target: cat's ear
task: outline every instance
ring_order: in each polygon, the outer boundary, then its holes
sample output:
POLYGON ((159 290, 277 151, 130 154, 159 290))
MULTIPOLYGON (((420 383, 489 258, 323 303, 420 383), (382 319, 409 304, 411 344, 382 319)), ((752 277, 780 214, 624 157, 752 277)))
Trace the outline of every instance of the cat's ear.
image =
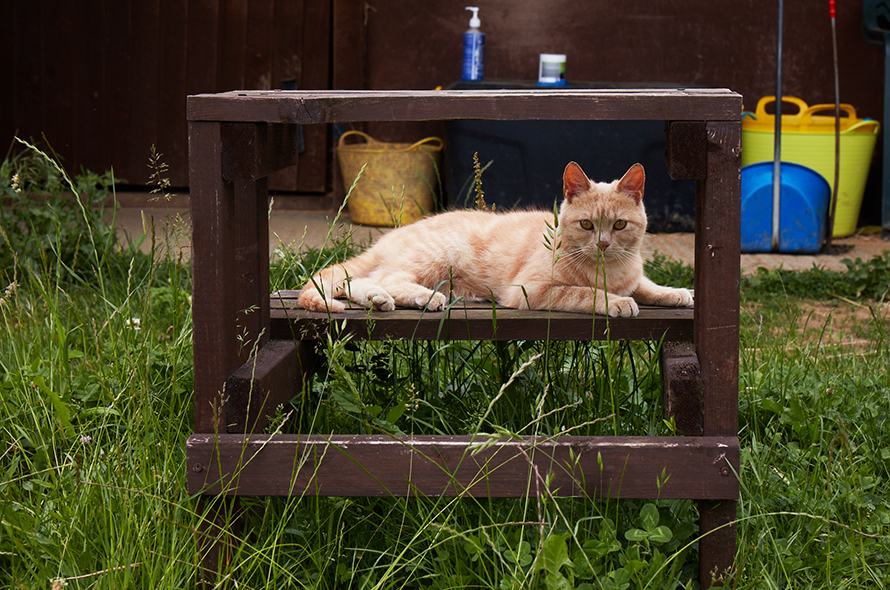
POLYGON ((632 166, 628 170, 618 183, 617 188, 622 191, 630 193, 638 204, 641 202, 644 193, 645 175, 644 169, 641 164, 637 163, 632 166))
POLYGON ((584 172, 578 164, 573 161, 566 166, 564 173, 564 197, 570 204, 574 197, 590 189, 591 185, 590 181, 584 172))

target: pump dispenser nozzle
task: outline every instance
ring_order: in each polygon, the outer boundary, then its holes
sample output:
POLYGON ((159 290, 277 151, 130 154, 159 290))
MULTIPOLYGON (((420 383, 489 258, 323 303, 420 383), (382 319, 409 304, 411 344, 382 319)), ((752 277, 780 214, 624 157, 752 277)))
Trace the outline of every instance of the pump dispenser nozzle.
POLYGON ((467 6, 466 10, 474 12, 471 18, 468 25, 472 28, 478 29, 481 25, 481 21, 478 16, 479 7, 475 7, 467 6))

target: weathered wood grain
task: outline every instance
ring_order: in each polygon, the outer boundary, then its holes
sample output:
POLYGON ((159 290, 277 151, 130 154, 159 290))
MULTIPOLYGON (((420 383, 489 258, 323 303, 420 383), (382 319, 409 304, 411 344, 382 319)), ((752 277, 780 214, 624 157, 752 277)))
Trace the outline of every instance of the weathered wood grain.
POLYGON ((243 365, 234 371, 225 381, 225 392, 227 400, 227 433, 260 432, 268 423, 267 415, 274 413, 276 405, 287 403, 300 388, 304 369, 301 365, 297 344, 290 340, 272 340, 262 347, 243 365))
POLYGON ((405 496, 435 496, 520 497, 544 495, 550 475, 549 492, 560 496, 628 498, 692 498, 737 499, 738 493, 739 444, 737 437, 531 437, 494 439, 485 436, 289 435, 221 435, 195 434, 187 442, 189 493, 240 495, 405 496))
POLYGON ((298 159, 298 128, 294 125, 271 124, 267 125, 245 124, 233 124, 223 124, 222 129, 224 150, 222 154, 223 162, 223 175, 226 180, 252 180, 267 176, 271 173, 296 164, 298 159))
POLYGON ((728 90, 693 89, 659 90, 634 90, 565 89, 559 90, 339 91, 320 92, 306 91, 235 91, 226 93, 194 95, 188 98, 188 120, 285 123, 320 123, 366 121, 411 121, 465 119, 510 120, 703 120, 739 121, 741 116, 741 96, 728 90))
POLYGON ((699 180, 707 177, 707 148, 705 123, 701 121, 668 121, 666 125, 665 155, 668 171, 673 180, 699 180))
MULTIPOLYGON (((694 343, 700 366, 704 395, 702 424, 704 436, 736 435, 738 431, 739 300, 740 268, 740 175, 741 131, 739 123, 709 121, 706 125, 707 151, 707 176, 698 182, 696 200, 695 278, 696 298, 694 343)), ((713 498, 700 503, 700 583, 702 588, 709 588, 713 582, 722 583, 734 563, 736 501, 715 502, 713 498)))
POLYGON ((685 436, 701 436, 703 431, 702 422, 704 395, 699 364, 692 342, 665 342, 661 350, 663 399, 666 419, 674 419, 677 434, 685 436))
POLYGON ((235 273, 234 233, 235 215, 233 186, 222 179, 222 144, 219 124, 191 122, 189 126, 190 180, 190 202, 192 226, 193 334, 194 378, 194 411, 196 432, 213 432, 225 423, 225 408, 222 403, 221 389, 226 376, 239 365, 233 289, 235 273))

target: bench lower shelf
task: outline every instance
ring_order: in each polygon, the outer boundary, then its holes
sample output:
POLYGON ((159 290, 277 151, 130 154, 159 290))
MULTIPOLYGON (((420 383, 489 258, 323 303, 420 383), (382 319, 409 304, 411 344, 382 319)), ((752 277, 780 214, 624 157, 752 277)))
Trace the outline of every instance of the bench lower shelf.
POLYGON ((272 435, 193 434, 187 443, 189 493, 259 496, 317 496, 420 497, 430 496, 517 497, 543 495, 546 489, 558 496, 629 498, 700 498, 733 500, 738 498, 739 441, 737 437, 592 437, 573 436, 502 438, 486 436, 272 435))

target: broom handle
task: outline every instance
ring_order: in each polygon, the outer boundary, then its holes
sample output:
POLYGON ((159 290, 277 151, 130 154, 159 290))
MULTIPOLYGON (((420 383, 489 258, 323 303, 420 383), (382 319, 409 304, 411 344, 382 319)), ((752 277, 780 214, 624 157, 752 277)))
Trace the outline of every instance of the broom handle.
POLYGON ((827 233, 825 241, 826 249, 831 248, 833 233, 833 229, 839 190, 839 169, 840 147, 840 104, 839 81, 839 72, 836 27, 836 0, 829 0, 829 13, 831 25, 834 75, 835 107, 835 148, 833 194, 829 206, 827 229, 827 233))
POLYGON ((772 238, 771 242, 772 252, 779 251, 780 209, 781 179, 781 117, 782 95, 782 49, 784 0, 778 0, 777 29, 777 53, 775 113, 775 129, 774 138, 775 142, 774 157, 773 186, 772 229, 772 238))

